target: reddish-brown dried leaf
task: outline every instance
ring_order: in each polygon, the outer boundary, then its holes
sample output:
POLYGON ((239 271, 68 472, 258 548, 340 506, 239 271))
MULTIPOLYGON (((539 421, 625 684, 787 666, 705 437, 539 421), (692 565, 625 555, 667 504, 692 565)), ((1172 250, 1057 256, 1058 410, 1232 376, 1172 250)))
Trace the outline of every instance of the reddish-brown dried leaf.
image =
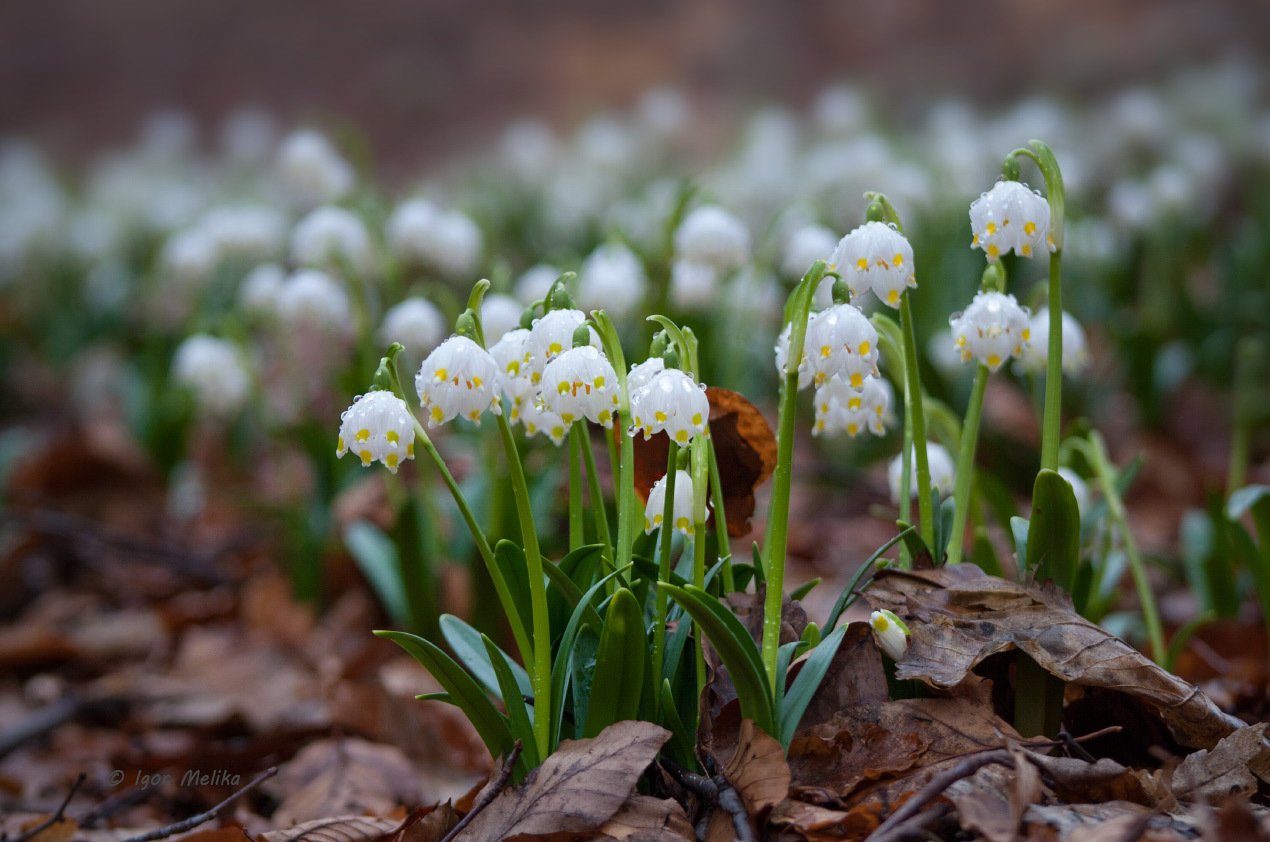
POLYGON ((384 815, 401 806, 413 807, 426 800, 417 772, 410 760, 397 748, 356 739, 336 739, 317 742, 308 746, 282 767, 279 775, 270 784, 269 789, 283 798, 273 818, 276 825, 285 826, 327 816, 351 814, 384 815))
POLYGON ((595 840, 620 840, 624 842, 657 842, 661 840, 690 842, 695 839, 693 829, 680 805, 672 799, 660 799, 635 793, 626 800, 616 814, 598 829, 595 840))
POLYGON ((1201 750, 1187 756, 1174 772, 1172 784, 1173 791, 1179 799, 1216 801, 1234 795, 1249 796, 1258 790, 1258 779, 1270 783, 1270 746, 1266 736, 1267 722, 1243 728, 1220 741, 1211 751, 1201 750))
POLYGON ((400 827, 401 823, 395 820, 365 816, 346 815, 317 819, 288 828, 263 833, 258 836, 259 842, 375 842, 400 827))
POLYGON ((459 835, 455 840, 528 840, 556 834, 592 834, 617 813, 633 790, 638 778, 670 736, 670 732, 648 722, 624 721, 609 726, 593 739, 562 742, 557 750, 518 787, 501 792, 459 835))
MULTIPOLYGON (((749 520, 755 509, 755 492, 770 476, 776 464, 776 439, 764 416, 755 406, 739 393, 717 387, 708 387, 706 391, 710 404, 710 431, 717 457, 727 519, 729 536, 740 537, 750 532, 749 520)), ((644 442, 642 435, 634 437, 635 469, 635 488, 641 499, 646 500, 652 485, 666 474, 669 440, 665 434, 659 434, 644 442)))
POLYGON ((1069 683, 1101 693, 1122 694, 1143 707, 1161 723, 1182 747, 1209 748, 1243 724, 1218 709, 1199 689, 1168 673, 1136 650, 1075 613, 1068 597, 1055 589, 1023 585, 990 576, 969 563, 926 571, 882 571, 865 596, 874 608, 890 608, 907 621, 912 632, 911 645, 898 667, 897 678, 923 680, 937 687, 952 688, 964 681, 972 668, 994 653, 1019 648, 1052 674, 1069 683))

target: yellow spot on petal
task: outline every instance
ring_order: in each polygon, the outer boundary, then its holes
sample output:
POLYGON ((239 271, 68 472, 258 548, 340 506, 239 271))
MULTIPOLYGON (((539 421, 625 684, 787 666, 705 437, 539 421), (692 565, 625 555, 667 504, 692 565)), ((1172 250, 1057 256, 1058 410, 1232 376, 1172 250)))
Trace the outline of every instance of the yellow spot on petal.
POLYGON ((563 349, 561 344, 553 342, 549 344, 548 351, 548 355, 555 355, 560 353, 563 349))
POLYGON ((1032 248, 1030 244, 1025 243, 1021 245, 1020 251, 1021 255, 1029 258, 1032 254, 1032 248))
POLYGON ((661 423, 665 423, 668 417, 667 414, 661 411, 655 411, 654 415, 656 422, 661 423))
POLYGON ((471 380, 470 387, 478 388, 482 386, 483 380, 478 376, 474 375, 471 380))
POLYGON ((431 419, 436 422, 440 422, 445 414, 443 412, 439 405, 435 405, 431 407, 430 415, 431 419))
POLYGON ((337 440, 337 455, 341 456, 347 451, 347 447, 345 441, 341 435, 337 440))
POLYGON ((820 353, 822 358, 827 358, 831 356, 832 350, 831 346, 827 344, 821 346, 820 353))
POLYGON ((889 622, 885 615, 878 613, 871 618, 871 624, 874 629, 879 632, 885 632, 889 626, 889 622))
POLYGON ((894 306, 898 303, 900 295, 899 291, 893 289, 887 291, 886 299, 887 303, 894 306))
POLYGON ((480 416, 481 412, 479 409, 475 409, 468 413, 468 418, 473 421, 479 421, 480 416))
POLYGON ((564 381, 560 381, 557 386, 557 393, 562 395, 570 392, 571 388, 570 384, 564 381))
POLYGON ((902 266, 904 262, 903 257, 901 253, 896 253, 892 260, 892 264, 897 268, 902 266))
POLYGON ((870 352, 871 346, 870 342, 866 340, 860 343, 859 348, 859 354, 862 356, 867 356, 870 352))
POLYGON ((985 227, 985 231, 989 236, 994 235, 997 231, 997 227, 995 223, 990 221, 985 227))
POLYGON ((541 372, 533 372, 531 375, 531 380, 532 384, 537 385, 541 382, 541 372))
POLYGON ((857 260, 856 267, 859 271, 867 271, 868 267, 868 259, 863 257, 857 260))
POLYGON ((688 434, 686 430, 681 430, 676 433, 675 438, 677 442, 682 445, 687 443, 688 439, 688 434))
POLYGON ((607 425, 611 422, 612 414, 609 410, 602 410, 597 416, 600 424, 607 425))
POLYGON ((605 378, 602 376, 597 376, 592 382, 593 386, 598 389, 603 388, 605 384, 605 378))
POLYGON ((852 396, 848 401, 848 409, 853 410, 859 409, 862 405, 862 399, 858 396, 852 396))
POLYGON ((965 346, 967 342, 967 337, 963 334, 956 337, 956 347, 961 348, 965 346))
POLYGON ((988 368, 995 369, 1001 364, 1001 359, 999 355, 995 354, 990 354, 987 359, 988 368))
POLYGON ((369 466, 373 460, 373 454, 368 450, 361 450, 358 454, 362 462, 363 466, 369 466))
POLYGON ((388 453, 383 460, 385 465, 391 469, 397 469, 399 462, 399 456, 395 453, 388 453))
POLYGON ((847 431, 849 436, 853 437, 858 436, 859 430, 858 424, 854 422, 850 422, 847 426, 847 431))
POLYGON ((400 437, 397 431, 393 430, 388 430, 385 436, 386 440, 391 444, 395 445, 399 443, 400 437))
POLYGON ((355 433, 355 441, 359 442, 363 442, 368 440, 370 436, 370 430, 363 428, 355 433))
POLYGON ((862 387, 863 383, 863 375, 860 373, 854 373, 850 375, 850 384, 852 387, 857 389, 862 387))
POLYGON ((1024 341, 1030 341, 1031 331, 1030 333, 1030 328, 1024 328, 1021 333, 1021 336, 1024 341))
POLYGON ((653 524, 658 527, 662 522, 663 518, 663 514, 655 514, 653 518, 653 524))
POLYGON ((681 516, 676 520, 675 524, 676 528, 682 531, 687 531, 690 526, 689 518, 681 516))
POLYGON ((1036 232, 1037 228, 1036 223, 1029 221, 1025 224, 1024 229, 1025 233, 1030 236, 1036 232))
POLYGON ((1000 250, 998 245, 994 243, 989 245, 987 251, 988 256, 992 258, 997 258, 1000 254, 1000 250))
POLYGON ((568 424, 574 422, 575 416, 571 413, 562 413, 561 418, 564 422, 568 424))
POLYGON ((703 419, 701 413, 695 413, 692 417, 691 421, 694 426, 698 426, 703 423, 703 419))
POLYGON ((564 435, 565 431, 563 427, 559 426, 556 426, 551 429, 551 437, 557 440, 561 439, 564 435))
POLYGON ((977 233, 972 236, 972 244, 971 242, 972 247, 979 247, 979 237, 977 233))
POLYGON ((415 454, 414 445, 413 441, 407 445, 407 458, 413 458, 415 454))
POLYGON ((448 379, 448 372, 446 368, 437 368, 435 375, 435 379, 438 381, 443 381, 448 379))

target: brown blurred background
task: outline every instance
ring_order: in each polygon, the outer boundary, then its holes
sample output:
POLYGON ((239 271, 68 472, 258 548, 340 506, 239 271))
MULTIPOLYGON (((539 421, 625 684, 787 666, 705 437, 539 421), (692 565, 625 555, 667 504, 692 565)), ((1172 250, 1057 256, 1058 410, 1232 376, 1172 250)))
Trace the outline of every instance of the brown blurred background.
POLYGON ((1150 81, 1176 67, 1233 53, 1255 56, 1270 53, 1270 2, 1263 0, 1090 0, 827 2, 823 0, 644 0, 622 3, 587 0, 376 0, 369 2, 230 0, 7 0, 0 5, 0 133, 31 135, 64 154, 129 142, 146 113, 167 105, 189 110, 206 128, 240 104, 260 104, 286 119, 316 119, 358 127, 382 162, 403 163, 461 148, 519 115, 539 114, 564 123, 601 108, 627 106, 648 86, 670 83, 711 105, 728 107, 778 99, 799 106, 823 83, 844 79, 862 83, 905 112, 915 110, 938 94, 956 92, 988 104, 1037 91, 1085 95, 1123 82, 1150 81))

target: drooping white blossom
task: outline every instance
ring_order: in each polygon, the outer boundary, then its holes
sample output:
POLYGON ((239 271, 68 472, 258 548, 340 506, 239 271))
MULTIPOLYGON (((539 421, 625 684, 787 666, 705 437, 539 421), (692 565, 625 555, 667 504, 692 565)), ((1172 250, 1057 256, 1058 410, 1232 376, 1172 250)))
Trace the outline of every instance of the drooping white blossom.
POLYGON ((277 169, 283 188, 298 206, 309 208, 338 200, 350 192, 354 183, 354 171, 323 135, 313 130, 304 129, 293 133, 284 141, 278 154, 277 169))
MULTIPOLYGON (((573 335, 577 328, 586 323, 586 316, 583 311, 575 309, 559 309, 550 311, 534 321, 528 345, 530 356, 531 377, 534 383, 538 383, 546 365, 558 355, 573 346, 573 335)), ((600 343, 599 338, 594 329, 590 329, 591 344, 598 347, 600 343)))
POLYGON ((1013 295, 992 291, 977 293, 970 306, 949 318, 953 339, 964 363, 976 358, 994 372, 1008 359, 1021 357, 1031 338, 1031 327, 1027 310, 1019 305, 1013 295))
MULTIPOLYGON (((676 471, 674 494, 672 505, 672 527, 686 536, 692 530, 693 482, 690 473, 681 469, 676 471)), ((663 477, 655 482, 650 490, 645 508, 645 534, 649 534, 663 524, 664 516, 667 476, 663 477)))
POLYGON ((464 336, 455 335, 448 338, 432 351, 422 364, 415 380, 416 391, 427 414, 430 427, 435 427, 459 416, 478 424, 481 416, 486 410, 500 416, 502 412, 498 365, 492 355, 474 341, 464 336))
POLYGON ((238 291, 238 305, 249 313, 262 316, 272 316, 277 314, 280 294, 286 279, 286 275, 282 267, 275 263, 264 263, 252 269, 243 280, 238 291))
POLYGON ((342 415, 336 454, 340 458, 350 451, 360 458, 363 466, 369 466, 374 461, 381 461, 391 472, 396 473, 402 461, 413 458, 415 437, 414 422, 407 404, 391 392, 377 389, 359 397, 342 415))
POLYGON ((632 366, 627 376, 627 383, 628 393, 633 394, 647 383, 659 372, 665 370, 665 360, 659 356, 647 358, 642 362, 632 366))
POLYGON ((912 248, 907 239, 893 225, 871 220, 853 230, 840 240, 830 260, 830 269, 836 269, 848 286, 853 296, 860 296, 871 289, 879 300, 897 309, 904 289, 916 286, 915 271, 912 248))
POLYGON ((619 401, 617 376, 611 364, 601 351, 593 346, 588 345, 565 350, 548 362, 542 374, 541 389, 542 400, 546 408, 557 415, 567 424, 585 418, 606 427, 611 426, 619 401))
POLYGON ((580 268, 578 282, 578 302, 585 309, 603 309, 616 318, 620 318, 634 311, 643 301, 647 286, 647 280, 644 268, 638 256, 629 248, 621 243, 611 242, 600 245, 585 259, 580 268))
POLYGON ((481 307, 481 321, 487 347, 491 347, 500 340, 502 336, 511 330, 519 327, 523 307, 514 297, 500 293, 491 293, 483 299, 481 307))
POLYGON ((720 270, 711 264, 679 258, 672 263, 669 297, 676 308, 689 310, 706 308, 718 302, 720 291, 720 270))
POLYGON ((389 309, 385 314, 378 333, 378 338, 381 344, 401 343, 408 351, 420 355, 431 350, 439 344, 446 334, 447 328, 446 320, 440 310, 431 302, 421 297, 411 297, 400 302, 389 309))
POLYGON ((1002 255, 1012 250, 1022 257, 1032 257, 1037 250, 1046 249, 1052 252, 1057 247, 1050 233, 1050 211, 1048 202, 1038 193, 1019 181, 1001 180, 972 203, 969 212, 973 236, 972 247, 982 248, 989 261, 995 261, 1002 255))
POLYGON ((350 302, 343 286, 325 272, 315 269, 302 269, 293 273, 282 286, 277 297, 277 314, 283 322, 294 327, 307 327, 337 331, 347 331, 351 325, 350 302))
POLYGON ((906 624, 896 615, 890 611, 885 609, 873 611, 870 617, 870 624, 874 640, 882 651, 893 661, 899 662, 907 651, 909 630, 906 624))
MULTIPOLYGON (((816 260, 829 261, 833 255, 838 242, 837 236, 827 227, 817 224, 806 224, 795 229, 787 239, 781 266, 785 275, 795 278, 801 277, 816 260)), ((818 306, 828 306, 828 301, 817 301, 818 306)))
MULTIPOLYGON (((927 442, 927 450, 931 487, 938 490, 941 496, 947 496, 953 492, 955 479, 954 463, 946 448, 936 442, 927 442)), ((888 481, 892 501, 899 503, 902 468, 902 454, 898 454, 888 465, 888 481)), ((910 466, 910 497, 917 496, 917 473, 915 453, 911 453, 910 466)))
POLYGON ((687 214, 675 232, 674 243, 676 257, 696 264, 704 264, 722 272, 737 269, 749 259, 750 249, 749 231, 739 219, 718 206, 706 205, 697 208, 687 214))
POLYGON ((291 257, 299 264, 320 267, 342 268, 346 266, 361 272, 369 270, 373 263, 373 252, 369 233, 360 218, 343 208, 336 206, 323 206, 312 211, 294 227, 291 238, 291 257))
MULTIPOLYGON (((1076 376, 1086 368, 1089 362, 1088 344, 1084 330, 1072 315, 1064 311, 1061 318, 1062 342, 1062 371, 1069 376, 1076 376)), ((1049 309, 1043 306, 1030 320, 1030 341, 1024 348, 1020 363, 1026 370, 1037 372, 1044 371, 1048 359, 1049 309)))
POLYGON ((628 433, 641 432, 645 440, 658 433, 665 432, 672 441, 681 446, 687 445, 694 437, 707 431, 710 408, 704 387, 679 369, 664 369, 654 375, 638 389, 631 392, 630 398, 632 425, 628 433))
MULTIPOLYGON (((778 376, 783 379, 787 373, 786 369, 789 356, 789 347, 791 339, 792 325, 787 323, 778 336, 775 348, 775 362, 778 376)), ((812 385, 813 378, 806 349, 806 343, 804 339, 804 351, 798 364, 798 385, 799 391, 812 385)))
POLYGON ((820 385, 835 374, 853 389, 863 388, 865 376, 876 375, 878 358, 878 334, 869 320, 858 307, 849 303, 835 305, 812 315, 808 324, 805 343, 807 362, 814 383, 820 385))
POLYGON ((246 402, 251 390, 251 378, 239 349, 229 341, 204 334, 196 334, 185 339, 175 352, 172 369, 173 379, 179 384, 190 389, 199 408, 216 416, 225 417, 235 412, 246 402))

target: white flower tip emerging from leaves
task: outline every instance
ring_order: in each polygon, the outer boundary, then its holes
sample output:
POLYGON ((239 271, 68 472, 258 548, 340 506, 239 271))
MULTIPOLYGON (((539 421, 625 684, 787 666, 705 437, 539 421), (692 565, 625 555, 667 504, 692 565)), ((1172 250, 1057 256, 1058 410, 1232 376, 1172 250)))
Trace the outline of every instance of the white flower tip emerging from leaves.
POLYGON ((380 461, 395 474, 402 461, 413 458, 415 436, 413 419, 405 402, 388 391, 373 391, 357 398, 351 406, 342 414, 336 453, 339 458, 351 451, 360 458, 363 466, 368 466, 375 461, 380 461))
MULTIPOLYGON (((954 488, 954 462, 948 451, 939 443, 927 442, 927 451, 931 485, 943 496, 951 494, 954 488)), ((900 498, 900 492, 902 465, 902 454, 895 457, 888 466, 888 481, 892 501, 898 503, 900 498)), ((917 491, 916 457, 910 458, 910 497, 916 497, 917 491)))
POLYGON ((588 345, 563 351, 545 366, 541 380, 542 399, 546 408, 557 415, 567 426, 583 417, 609 428, 619 403, 618 386, 616 372, 605 356, 597 348, 588 345))
POLYGON ((291 254, 296 262, 304 265, 341 267, 345 263, 359 271, 367 271, 373 262, 373 253, 369 235, 365 226, 359 218, 345 209, 334 206, 325 206, 313 210, 294 227, 291 239, 291 254))
POLYGON ((446 334, 446 321, 440 310, 425 298, 413 297, 402 301, 390 308, 385 315, 378 334, 379 341, 385 346, 397 341, 407 349, 419 355, 435 348, 446 334))
POLYGON ((1057 250, 1050 231, 1050 211, 1048 203, 1040 194, 1019 181, 1001 180, 972 203, 969 212, 973 234, 972 247, 981 248, 990 262, 1012 250, 1022 257, 1032 257, 1038 249, 1057 250))
POLYGON ((1019 305, 1013 295, 996 292, 979 292, 966 310, 951 317, 950 324, 954 343, 964 363, 976 358, 994 372, 1010 357, 1020 358, 1031 341, 1031 327, 1028 311, 1019 305))
POLYGON ((250 393, 251 379, 238 349, 229 341, 202 334, 196 334, 185 339, 174 354, 173 374, 175 381, 191 390, 200 409, 221 417, 233 414, 245 403, 250 393))
MULTIPOLYGON (((690 533, 692 525, 693 482, 690 474, 684 470, 677 470, 676 475, 672 512, 673 528, 686 535, 690 533)), ((645 509, 645 534, 649 534, 663 524, 667 478, 664 476, 655 482, 649 493, 645 509)))
POLYGON ((460 416, 478 424, 482 413, 488 410, 499 416, 502 412, 498 365, 492 355, 469 338, 455 335, 446 340, 429 354, 422 364, 414 382, 423 408, 427 411, 429 427, 434 427, 460 416))
POLYGON ((630 396, 632 423, 629 434, 642 432, 645 441, 655 434, 665 431, 672 441, 681 446, 687 445, 695 436, 706 432, 710 408, 704 387, 696 382, 683 371, 675 369, 666 369, 655 374, 630 396))
POLYGON ((917 287, 912 248, 906 237, 892 226, 878 221, 871 221, 863 224, 846 235, 838 244, 830 260, 830 268, 838 272, 846 283, 854 296, 863 295, 865 291, 871 289, 879 300, 894 308, 899 308, 901 295, 907 287, 917 287))
MULTIPOLYGON (((1064 310, 1062 314, 1062 371, 1071 377, 1080 374, 1087 366, 1089 361, 1088 345, 1085 332, 1077 320, 1064 310)), ((1048 358, 1049 316, 1049 308, 1041 308, 1032 318, 1030 323, 1031 341, 1024 349, 1020 362, 1025 369, 1036 372, 1044 371, 1048 358)))
POLYGON ((878 334, 869 320, 857 306, 847 303, 833 306, 813 315, 808 324, 804 349, 808 366, 814 382, 819 386, 836 375, 853 389, 862 390, 866 376, 877 374, 878 348, 878 334))
POLYGON ((907 650, 909 629, 899 617, 889 610, 879 610, 871 613, 870 624, 875 641, 884 654, 893 661, 898 662, 903 658, 907 650))
POLYGON ((852 439, 866 431, 878 436, 885 435, 892 397, 890 386, 886 381, 871 376, 865 378, 861 390, 854 389, 838 376, 833 376, 816 390, 813 435, 830 434, 846 432, 852 439))
POLYGON ((693 263, 708 265, 723 272, 738 268, 748 260, 750 251, 750 239, 748 231, 741 221, 720 207, 709 205, 696 208, 684 218, 674 235, 675 256, 693 263))

